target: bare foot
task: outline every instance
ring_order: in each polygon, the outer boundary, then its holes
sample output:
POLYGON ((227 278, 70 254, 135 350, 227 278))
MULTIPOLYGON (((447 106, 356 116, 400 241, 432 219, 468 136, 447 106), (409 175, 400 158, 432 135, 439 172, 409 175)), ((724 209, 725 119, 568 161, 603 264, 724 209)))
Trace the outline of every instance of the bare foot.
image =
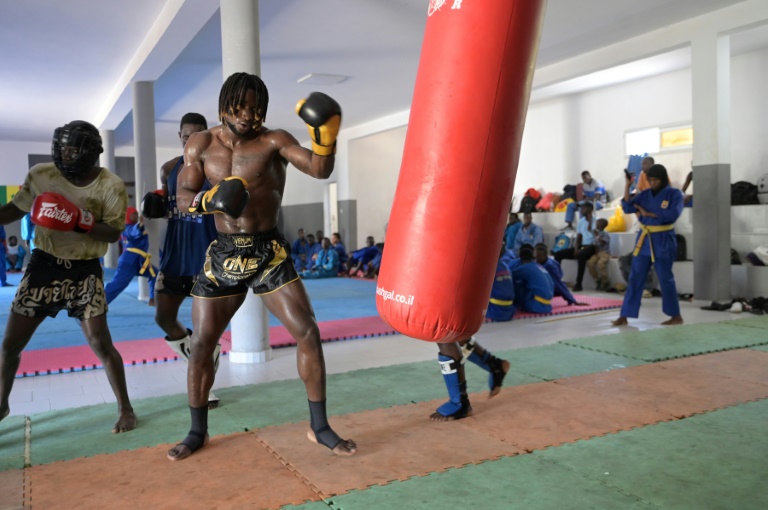
MULTIPOLYGON (((497 382, 497 384, 492 388, 489 393, 489 398, 496 396, 500 392, 504 376, 506 376, 510 368, 510 364, 508 360, 503 360, 501 365, 502 369, 504 375, 497 382)), ((440 420, 432 420, 435 421, 442 421, 440 420)))
MULTIPOLYGON (((349 456, 354 455, 357 451, 357 447, 356 443, 352 440, 342 440, 331 450, 335 455, 344 456, 349 456)), ((314 443, 318 443, 314 432, 311 429, 307 431, 307 435, 308 439, 314 443)))
POLYGON ((684 322, 682 317, 680 316, 675 316, 666 321, 662 322, 661 325, 666 325, 664 326, 671 325, 682 325, 684 322))
POLYGON ((137 427, 138 420, 132 409, 126 411, 121 411, 119 418, 112 430, 114 434, 130 431, 137 427))
POLYGON ((148 306, 153 307, 155 306, 155 301, 154 299, 150 299, 148 302, 148 306))
MULTIPOLYGON (((179 461, 184 459, 190 456, 194 451, 188 446, 182 443, 178 444, 167 452, 167 456, 168 460, 175 461, 179 461)), ((206 432, 201 448, 209 443, 209 436, 206 432)))
POLYGON ((626 317, 619 317, 619 318, 615 320, 610 323, 614 326, 623 326, 628 324, 627 319, 626 317))
POLYGON ((575 305, 578 306, 589 306, 589 303, 583 302, 576 302, 575 305))

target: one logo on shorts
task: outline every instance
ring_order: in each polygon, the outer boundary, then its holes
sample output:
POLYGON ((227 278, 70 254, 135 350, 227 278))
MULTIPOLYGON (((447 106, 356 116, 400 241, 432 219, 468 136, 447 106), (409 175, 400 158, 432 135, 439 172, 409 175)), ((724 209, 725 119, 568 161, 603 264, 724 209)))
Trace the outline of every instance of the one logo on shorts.
POLYGON ((258 270, 261 259, 258 258, 238 256, 225 259, 222 265, 223 272, 222 276, 230 279, 239 280, 247 278, 253 275, 258 270))
POLYGON ((234 239, 234 243, 235 247, 241 248, 245 248, 253 246, 254 242, 253 237, 247 236, 249 237, 235 237, 234 239))

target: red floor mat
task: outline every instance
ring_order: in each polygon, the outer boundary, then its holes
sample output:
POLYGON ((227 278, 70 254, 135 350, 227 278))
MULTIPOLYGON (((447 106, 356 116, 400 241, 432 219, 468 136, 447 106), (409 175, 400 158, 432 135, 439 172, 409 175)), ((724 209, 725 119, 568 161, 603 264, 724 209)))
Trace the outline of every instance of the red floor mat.
MULTIPOLYGON (((87 345, 80 346, 28 351, 23 352, 20 366, 17 372, 17 377, 87 370, 102 367, 100 362, 87 345)), ((319 323, 322 342, 359 338, 365 338, 397 333, 377 316, 323 322, 319 323)), ((134 365, 177 360, 178 356, 168 347, 162 338, 116 342, 115 346, 121 354, 125 365, 134 365)), ((270 327, 270 346, 275 347, 295 346, 295 342, 284 326, 270 327)), ((231 349, 231 334, 228 330, 221 338, 222 352, 226 355, 231 349)))
POLYGON ((620 308, 624 299, 617 299, 580 295, 574 295, 577 301, 588 303, 590 306, 580 306, 570 305, 561 297, 555 297, 552 301, 552 312, 549 314, 538 314, 521 311, 515 314, 513 320, 543 317, 551 315, 559 315, 611 309, 620 308))

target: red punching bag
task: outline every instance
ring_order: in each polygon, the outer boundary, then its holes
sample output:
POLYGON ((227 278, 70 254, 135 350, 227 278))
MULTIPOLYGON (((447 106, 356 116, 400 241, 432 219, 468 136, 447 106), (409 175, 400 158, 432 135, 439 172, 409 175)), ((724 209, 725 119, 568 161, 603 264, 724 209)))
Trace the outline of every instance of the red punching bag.
POLYGON ((461 341, 478 331, 484 320, 502 241, 503 232, 512 194, 546 0, 430 0, 427 20, 400 173, 386 235, 386 243, 377 284, 377 309, 382 318, 400 333, 418 339, 435 342, 461 341))

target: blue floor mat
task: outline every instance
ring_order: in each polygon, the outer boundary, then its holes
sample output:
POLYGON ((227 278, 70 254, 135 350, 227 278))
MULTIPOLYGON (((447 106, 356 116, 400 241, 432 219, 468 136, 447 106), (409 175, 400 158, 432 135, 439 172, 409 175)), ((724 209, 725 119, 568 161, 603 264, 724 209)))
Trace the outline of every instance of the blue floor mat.
MULTIPOLYGON (((375 304, 375 281, 345 278, 332 278, 319 280, 308 280, 303 282, 310 297, 318 322, 322 322, 372 316, 378 315, 375 304)), ((138 301, 138 279, 134 278, 127 288, 109 306, 108 321, 113 340, 117 342, 141 339, 159 338, 165 335, 154 322, 155 308, 148 306, 146 302, 138 301)), ((68 317, 65 311, 61 311, 55 319, 46 319, 33 336, 27 349, 35 350, 86 345, 78 320, 68 317)), ((8 282, 14 286, 0 288, 0 320, 6 322, 22 274, 8 274, 8 282)), ((182 323, 191 328, 192 299, 185 299, 179 311, 179 318, 182 323)), ((271 327, 280 325, 279 321, 269 313, 269 323, 271 327)), ((105 269, 105 282, 109 281, 114 273, 112 269, 105 269)))

